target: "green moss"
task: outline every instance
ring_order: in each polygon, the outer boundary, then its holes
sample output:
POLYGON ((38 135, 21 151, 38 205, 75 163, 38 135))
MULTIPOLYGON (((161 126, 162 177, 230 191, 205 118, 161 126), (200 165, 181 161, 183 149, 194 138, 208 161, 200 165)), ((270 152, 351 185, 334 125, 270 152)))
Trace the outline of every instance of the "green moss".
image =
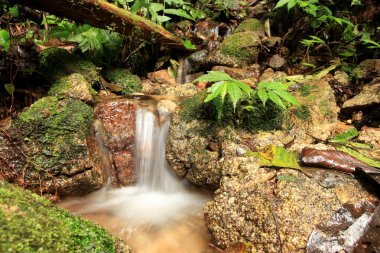
POLYGON ((258 56, 259 51, 258 47, 259 45, 258 43, 259 39, 254 32, 242 32, 233 34, 225 39, 220 46, 221 53, 227 56, 236 58, 239 64, 243 65, 248 62, 252 62, 256 60, 258 56))
POLYGON ((78 73, 74 73, 67 76, 62 77, 55 82, 51 87, 48 93, 49 96, 55 96, 59 98, 59 99, 68 98, 84 99, 86 96, 86 94, 90 94, 92 97, 97 95, 97 93, 82 75, 78 73))
POLYGON ((85 60, 79 56, 71 53, 66 50, 58 48, 52 48, 43 51, 40 55, 40 71, 49 81, 53 82, 62 77, 74 73, 78 73, 82 74, 87 81, 92 85, 100 81, 100 77, 98 71, 96 67, 91 61, 85 60))
POLYGON ((122 94, 130 94, 134 92, 138 92, 142 90, 142 86, 140 78, 137 76, 132 74, 128 71, 124 69, 112 69, 114 70, 109 70, 104 73, 105 77, 111 82, 124 88, 121 90, 122 94))
POLYGON ((318 88, 314 85, 303 85, 298 89, 300 90, 298 90, 303 97, 305 97, 311 94, 311 92, 317 89, 318 88))
POLYGON ((207 95, 206 91, 202 91, 191 97, 186 99, 181 103, 180 108, 181 108, 180 113, 181 120, 183 120, 187 122, 189 122, 195 119, 207 119, 207 117, 210 117, 209 112, 209 106, 208 106, 203 102, 205 98, 207 95))
POLYGON ((311 115, 309 108, 305 105, 302 105, 296 108, 296 110, 295 115, 299 118, 305 120, 306 120, 310 119, 311 115))
POLYGON ((252 132, 256 132, 261 130, 268 131, 282 129, 284 114, 282 110, 270 101, 266 102, 265 107, 263 104, 257 97, 253 97, 248 99, 241 104, 238 109, 238 113, 237 118, 239 126, 248 130, 252 132))
POLYGON ((15 121, 17 128, 22 130, 22 137, 26 145, 36 147, 30 150, 29 158, 33 161, 34 169, 57 173, 62 173, 61 168, 65 167, 68 171, 78 163, 78 157, 87 152, 86 139, 92 126, 93 113, 92 108, 86 104, 78 100, 72 99, 67 99, 59 101, 56 97, 49 96, 36 101, 28 110, 20 114, 19 119, 15 121))
POLYGON ((244 21, 240 24, 239 25, 234 31, 234 33, 240 32, 253 31, 253 32, 262 29, 262 25, 260 21, 259 20, 254 18, 251 18, 244 21))
POLYGON ((322 115, 327 119, 335 116, 334 115, 334 114, 330 106, 331 103, 330 102, 328 99, 325 99, 321 101, 319 105, 319 110, 322 115))
POLYGON ((72 215, 67 211, 57 207, 47 200, 35 194, 4 182, 0 180, 0 252, 104 252, 116 252, 117 239, 109 234, 102 228, 88 221, 86 221, 72 215))

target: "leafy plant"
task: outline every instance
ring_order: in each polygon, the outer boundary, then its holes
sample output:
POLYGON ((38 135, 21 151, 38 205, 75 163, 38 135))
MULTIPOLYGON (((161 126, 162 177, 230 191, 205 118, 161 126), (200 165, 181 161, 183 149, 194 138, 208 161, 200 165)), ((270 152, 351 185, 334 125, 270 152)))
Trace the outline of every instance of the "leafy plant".
POLYGON ((288 106, 291 105, 299 106, 299 104, 295 97, 290 94, 287 90, 288 90, 288 85, 285 84, 281 82, 261 82, 258 84, 257 91, 253 93, 257 95, 263 103, 265 106, 265 104, 268 100, 268 99, 278 106, 283 109, 287 109, 288 106))
POLYGON ((10 44, 10 36, 8 31, 6 30, 0 30, 0 45, 5 52, 7 52, 9 50, 10 44))
POLYGON ((226 95, 229 96, 233 104, 234 111, 239 100, 241 100, 244 95, 250 96, 251 88, 246 84, 233 78, 227 74, 223 72, 217 71, 209 71, 208 73, 194 80, 194 82, 214 82, 214 84, 207 90, 210 94, 205 98, 204 102, 208 102, 217 98, 218 97, 220 98, 223 105, 226 95))
POLYGON ((51 37, 58 38, 64 41, 68 41, 77 42, 79 47, 86 57, 99 63, 103 59, 105 59, 107 63, 110 63, 113 58, 117 57, 117 55, 121 49, 123 39, 121 35, 117 33, 93 27, 87 24, 83 25, 77 25, 73 23, 63 20, 56 26, 51 29, 51 37))

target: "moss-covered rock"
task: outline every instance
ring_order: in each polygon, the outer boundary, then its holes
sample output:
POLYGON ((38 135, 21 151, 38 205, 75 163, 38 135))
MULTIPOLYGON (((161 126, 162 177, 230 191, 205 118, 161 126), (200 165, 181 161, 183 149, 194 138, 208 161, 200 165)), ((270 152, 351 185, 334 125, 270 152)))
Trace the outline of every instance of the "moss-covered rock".
POLYGON ((113 69, 105 72, 104 74, 107 79, 114 84, 118 86, 120 86, 120 90, 122 94, 130 94, 134 92, 140 92, 142 89, 142 85, 141 81, 139 77, 130 73, 128 70, 122 69, 113 69))
POLYGON ((376 78, 376 79, 380 78, 380 59, 369 59, 362 62, 355 68, 352 75, 359 79, 372 79, 376 78))
POLYGON ((104 174, 101 169, 96 166, 90 156, 88 138, 92 130, 93 111, 91 107, 78 100, 70 99, 58 100, 57 97, 49 96, 36 101, 28 110, 20 114, 13 127, 13 131, 17 133, 22 144, 20 148, 23 150, 27 157, 27 161, 26 180, 29 181, 32 189, 47 192, 63 194, 83 193, 91 191, 101 187, 105 181, 104 174))
POLYGON ((74 73, 78 73, 82 74, 87 81, 92 85, 100 81, 100 76, 98 72, 97 68, 93 63, 63 49, 57 48, 52 48, 43 51, 40 55, 40 71, 49 81, 54 82, 58 79, 64 76, 74 73))
POLYGON ((260 20, 253 18, 249 18, 251 19, 248 19, 239 24, 234 31, 234 33, 251 31, 252 32, 256 32, 260 34, 263 34, 263 26, 260 21, 260 20))
POLYGON ((94 97, 97 93, 83 76, 83 75, 78 73, 74 73, 67 76, 62 77, 55 82, 51 87, 48 93, 49 96, 55 96, 60 99, 69 98, 77 99, 87 103, 91 103, 94 101, 94 97))
POLYGON ((125 244, 118 239, 112 236, 102 228, 90 222, 74 216, 67 211, 57 207, 47 200, 37 195, 0 180, 0 252, 64 252, 119 252, 127 253, 131 251, 125 244))
POLYGON ((207 58, 207 62, 214 65, 218 65, 236 67, 236 66, 243 67, 249 64, 256 62, 258 58, 259 50, 259 44, 260 40, 258 36, 255 32, 248 31, 244 32, 235 33, 228 37, 219 45, 217 49, 210 53, 207 58))

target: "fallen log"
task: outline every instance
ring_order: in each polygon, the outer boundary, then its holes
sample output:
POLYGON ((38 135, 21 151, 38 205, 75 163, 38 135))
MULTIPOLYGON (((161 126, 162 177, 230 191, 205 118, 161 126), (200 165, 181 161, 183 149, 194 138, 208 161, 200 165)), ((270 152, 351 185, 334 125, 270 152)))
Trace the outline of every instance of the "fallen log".
POLYGON ((132 35, 133 31, 138 33, 133 36, 138 36, 150 41, 154 40, 158 42, 173 48, 185 50, 180 38, 176 36, 157 24, 153 22, 103 0, 19 0, 13 0, 15 2, 28 7, 48 12, 60 17, 65 17, 81 23, 86 23, 96 27, 115 31, 127 35, 132 35))

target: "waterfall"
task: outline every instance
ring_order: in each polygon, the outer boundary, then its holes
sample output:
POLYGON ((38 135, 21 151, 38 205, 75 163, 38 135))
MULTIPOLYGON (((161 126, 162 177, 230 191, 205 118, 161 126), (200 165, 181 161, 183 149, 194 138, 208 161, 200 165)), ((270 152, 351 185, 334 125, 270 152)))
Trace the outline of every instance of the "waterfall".
POLYGON ((168 192, 182 190, 183 186, 179 181, 179 179, 171 172, 165 157, 166 149, 166 140, 169 129, 170 119, 167 115, 158 115, 157 117, 150 110, 139 108, 136 113, 136 126, 135 149, 135 158, 136 164, 135 168, 137 172, 137 186, 150 190, 168 192))

